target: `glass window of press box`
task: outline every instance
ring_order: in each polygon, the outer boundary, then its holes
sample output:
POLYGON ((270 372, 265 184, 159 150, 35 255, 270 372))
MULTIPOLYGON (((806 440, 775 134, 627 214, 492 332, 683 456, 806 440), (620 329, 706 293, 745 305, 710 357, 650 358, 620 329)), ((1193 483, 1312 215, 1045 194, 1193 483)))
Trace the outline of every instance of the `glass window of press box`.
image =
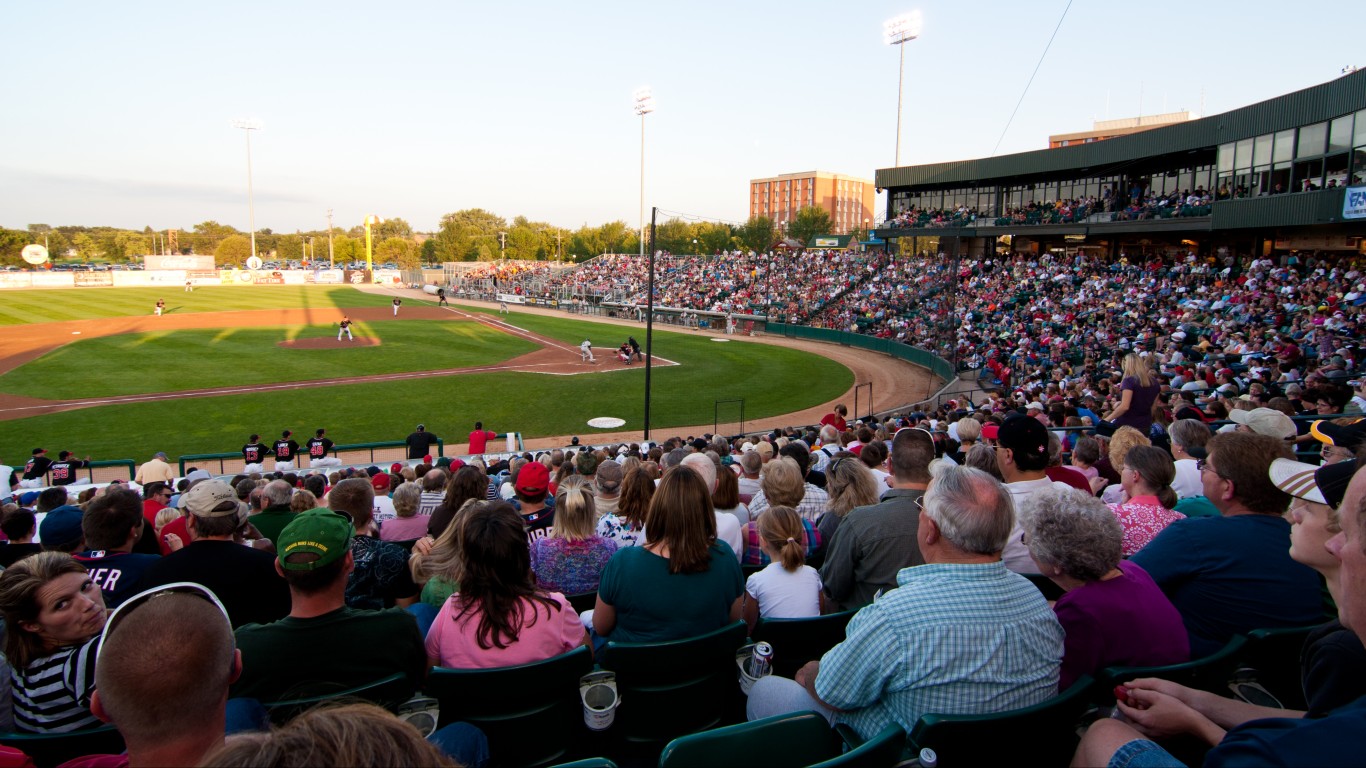
POLYGON ((1366 109, 1331 120, 1224 144, 1219 147, 1217 161, 1220 197, 1255 197, 1291 192, 1309 191, 1361 183, 1366 173, 1366 109))

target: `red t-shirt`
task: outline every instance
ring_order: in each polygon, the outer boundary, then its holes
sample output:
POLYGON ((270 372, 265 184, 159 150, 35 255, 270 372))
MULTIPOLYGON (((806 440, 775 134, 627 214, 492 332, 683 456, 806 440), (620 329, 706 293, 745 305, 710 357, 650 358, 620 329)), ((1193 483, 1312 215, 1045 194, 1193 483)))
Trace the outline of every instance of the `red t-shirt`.
POLYGON ((156 499, 147 499, 143 501, 143 512, 148 525, 154 525, 156 514, 167 506, 156 499))
POLYGON ((496 433, 488 430, 474 430, 469 435, 469 448, 470 454, 481 454, 485 452, 487 447, 487 441, 496 437, 496 433))
POLYGON ((169 534, 174 534, 180 537, 183 544, 187 546, 191 543, 187 528, 187 517, 182 515, 175 520, 165 526, 160 532, 158 539, 162 556, 170 555, 171 551, 166 542, 165 537, 169 534))
POLYGON ((841 433, 847 429, 847 423, 844 418, 835 413, 829 413, 821 419, 820 424, 825 425, 832 425, 841 433))

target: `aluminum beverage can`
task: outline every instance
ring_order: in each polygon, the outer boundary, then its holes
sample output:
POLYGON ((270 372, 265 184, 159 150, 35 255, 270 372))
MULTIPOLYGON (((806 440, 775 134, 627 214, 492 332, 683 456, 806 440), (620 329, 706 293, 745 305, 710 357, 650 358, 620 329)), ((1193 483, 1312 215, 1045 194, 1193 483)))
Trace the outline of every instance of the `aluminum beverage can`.
POLYGON ((773 654, 773 650, 771 644, 764 642, 760 642, 755 645, 752 655, 749 672, 752 677, 757 678, 771 674, 771 665, 773 654))

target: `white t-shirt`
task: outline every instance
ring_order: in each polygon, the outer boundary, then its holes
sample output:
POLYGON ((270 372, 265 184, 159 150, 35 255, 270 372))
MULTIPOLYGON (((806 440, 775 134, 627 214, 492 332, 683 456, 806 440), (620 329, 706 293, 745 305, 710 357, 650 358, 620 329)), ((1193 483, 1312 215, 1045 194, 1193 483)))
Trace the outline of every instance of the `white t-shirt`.
POLYGON ((716 511, 717 539, 726 542, 735 554, 738 562, 742 562, 745 550, 743 532, 735 515, 728 512, 716 511))
POLYGON ((373 518, 376 522, 381 523, 394 519, 397 517, 392 500, 389 496, 377 494, 374 499, 373 506, 373 518))
POLYGON ((822 585, 819 573, 812 567, 804 565, 794 572, 786 571, 779 562, 772 562, 762 570, 750 576, 746 583, 746 591, 758 601, 761 618, 806 618, 820 615, 819 597, 822 585))
POLYGON ((1004 550, 1002 559, 1009 570, 1022 574, 1038 574, 1039 570, 1023 541, 1023 530, 1018 521, 1018 511, 1033 492, 1051 487, 1070 489, 1071 487, 1064 483, 1054 481, 1045 477, 1039 479, 1006 483, 1005 487, 1012 497, 1017 513, 1017 519, 1004 550))
POLYGON ((1194 459, 1182 459, 1174 462, 1175 472, 1175 478, 1170 487, 1177 493, 1179 500, 1203 495, 1203 489, 1200 472, 1196 466, 1198 462, 1194 459))

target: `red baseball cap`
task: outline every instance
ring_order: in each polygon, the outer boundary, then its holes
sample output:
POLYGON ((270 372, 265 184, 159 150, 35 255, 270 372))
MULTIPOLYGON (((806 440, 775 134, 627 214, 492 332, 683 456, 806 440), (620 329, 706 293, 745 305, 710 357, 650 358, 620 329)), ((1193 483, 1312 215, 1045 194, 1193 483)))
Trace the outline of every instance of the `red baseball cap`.
POLYGON ((981 437, 985 439, 994 440, 998 439, 999 431, 998 425, 994 424, 985 424, 981 430, 981 437))
POLYGON ((549 483, 549 470, 539 462, 530 462, 522 467, 518 473, 515 489, 519 494, 530 495, 547 491, 549 483))
POLYGON ((391 465, 391 472, 395 474, 400 474, 404 466, 400 463, 396 462, 391 465))

